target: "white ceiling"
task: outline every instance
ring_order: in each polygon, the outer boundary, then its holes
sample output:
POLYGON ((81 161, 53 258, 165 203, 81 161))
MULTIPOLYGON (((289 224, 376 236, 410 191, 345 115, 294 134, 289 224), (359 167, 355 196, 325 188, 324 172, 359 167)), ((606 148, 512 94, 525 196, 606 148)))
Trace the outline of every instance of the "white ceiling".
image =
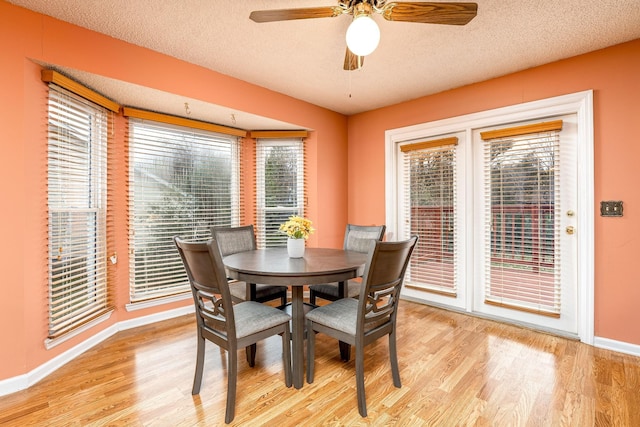
MULTIPOLYGON (((338 0, 8 0, 8 2, 157 51, 278 92, 348 115, 398 103, 495 77, 635 39, 640 38, 640 0, 477 0, 478 14, 466 27, 386 21, 375 15, 381 31, 379 48, 365 60, 363 69, 349 72, 342 69, 345 52, 344 36, 351 16, 276 22, 258 24, 248 19, 252 10, 326 6, 336 5, 338 0)), ((247 129, 281 129, 296 128, 296 124, 279 122, 173 95, 66 69, 60 70, 99 90, 121 104, 185 116, 184 102, 188 102, 194 118, 206 117, 207 121, 247 129)))

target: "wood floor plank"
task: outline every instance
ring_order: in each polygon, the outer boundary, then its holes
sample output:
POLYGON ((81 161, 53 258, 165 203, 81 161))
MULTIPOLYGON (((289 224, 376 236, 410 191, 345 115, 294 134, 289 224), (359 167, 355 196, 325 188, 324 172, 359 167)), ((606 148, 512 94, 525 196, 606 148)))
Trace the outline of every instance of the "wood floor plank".
MULTIPOLYGON (((340 360, 336 342, 320 334, 316 341, 316 374, 314 382, 298 390, 284 386, 280 337, 273 337, 259 343, 255 368, 248 367, 242 351, 239 355, 238 392, 234 425, 313 426, 426 426, 640 426, 640 358, 593 347, 572 340, 410 302, 403 301, 399 311, 398 348, 402 388, 393 387, 388 356, 388 341, 381 340, 365 349, 365 381, 369 417, 362 419, 357 410, 354 358, 346 363, 340 360)), ((199 395, 191 396, 195 355, 195 319, 190 315, 121 332, 91 349, 29 389, 0 398, 0 426, 224 426, 226 394, 226 354, 211 344, 207 344, 202 390, 199 395)))

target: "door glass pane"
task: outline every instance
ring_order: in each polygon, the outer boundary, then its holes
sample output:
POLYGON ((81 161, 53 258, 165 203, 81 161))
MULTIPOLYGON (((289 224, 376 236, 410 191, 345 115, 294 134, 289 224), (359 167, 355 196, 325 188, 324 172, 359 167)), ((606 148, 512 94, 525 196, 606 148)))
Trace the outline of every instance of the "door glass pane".
POLYGON ((405 238, 415 234, 420 237, 413 254, 408 272, 408 281, 413 287, 449 294, 456 294, 456 282, 455 256, 456 248, 456 222, 455 155, 455 146, 445 146, 405 152, 405 185, 404 194, 409 197, 404 202, 404 217, 408 219, 409 226, 405 238))
POLYGON ((558 170, 559 132, 554 131, 514 137, 500 138, 487 141, 485 148, 485 192, 490 198, 490 209, 486 213, 486 230, 490 233, 487 248, 490 267, 485 270, 487 275, 485 294, 485 302, 554 315, 560 313, 560 275, 556 258, 559 229, 556 225, 556 203, 559 197, 558 170))

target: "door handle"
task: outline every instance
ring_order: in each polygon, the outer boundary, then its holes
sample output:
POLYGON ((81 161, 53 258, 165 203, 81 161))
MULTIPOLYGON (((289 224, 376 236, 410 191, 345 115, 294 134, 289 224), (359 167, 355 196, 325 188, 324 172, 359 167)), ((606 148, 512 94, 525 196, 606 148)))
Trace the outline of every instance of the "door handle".
POLYGON ((572 226, 567 226, 565 230, 568 235, 573 235, 575 232, 575 228, 572 226))

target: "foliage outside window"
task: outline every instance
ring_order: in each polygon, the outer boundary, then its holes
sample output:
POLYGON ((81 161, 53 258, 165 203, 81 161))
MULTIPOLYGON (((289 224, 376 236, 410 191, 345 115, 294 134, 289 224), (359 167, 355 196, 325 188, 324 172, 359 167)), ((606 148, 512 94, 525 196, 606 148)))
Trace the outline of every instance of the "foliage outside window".
POLYGON ((304 148, 303 141, 297 137, 290 139, 258 139, 256 146, 256 180, 257 186, 256 217, 257 227, 256 235, 258 248, 281 246, 286 246, 287 236, 279 231, 280 225, 284 223, 292 216, 304 217, 304 148))
POLYGON ((189 287, 182 263, 172 240, 176 234, 188 240, 202 240, 210 238, 210 227, 239 225, 240 198, 239 193, 239 144, 237 138, 211 132, 138 119, 130 119, 130 214, 131 218, 130 245, 132 252, 130 262, 131 301, 135 302, 187 292, 189 287))

